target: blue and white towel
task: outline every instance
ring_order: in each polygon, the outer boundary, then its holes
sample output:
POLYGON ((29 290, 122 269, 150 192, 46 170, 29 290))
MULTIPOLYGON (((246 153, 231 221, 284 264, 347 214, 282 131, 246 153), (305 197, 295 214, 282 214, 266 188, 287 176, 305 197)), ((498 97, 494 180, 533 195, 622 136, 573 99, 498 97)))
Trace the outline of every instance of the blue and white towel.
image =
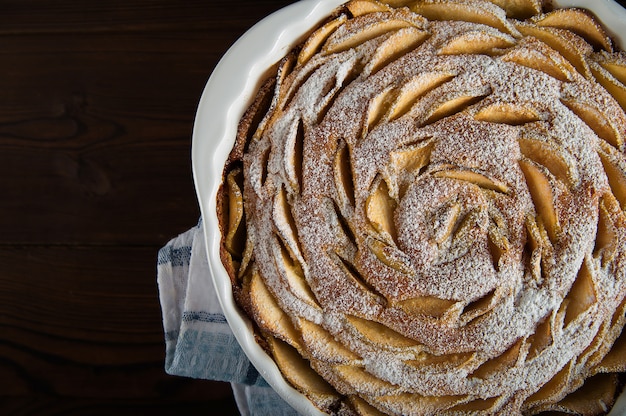
POLYGON ((247 358, 232 333, 224 316, 214 289, 207 260, 202 223, 173 239, 159 251, 157 266, 157 278, 164 325, 166 352, 165 370, 168 374, 194 378, 230 382, 240 413, 245 416, 292 416, 298 414, 271 389, 247 358))

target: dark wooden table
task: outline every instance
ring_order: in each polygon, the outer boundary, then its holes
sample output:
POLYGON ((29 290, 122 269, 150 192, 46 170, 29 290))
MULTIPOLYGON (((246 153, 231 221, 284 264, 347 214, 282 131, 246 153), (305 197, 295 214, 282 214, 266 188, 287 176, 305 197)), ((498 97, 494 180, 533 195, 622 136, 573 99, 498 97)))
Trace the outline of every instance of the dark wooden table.
POLYGON ((196 224, 199 214, 191 176, 190 155, 191 134, 196 106, 204 85, 218 59, 243 32, 261 18, 292 1, 286 0, 115 0, 104 2, 77 0, 0 0, 0 414, 19 415, 62 414, 170 415, 177 414, 229 415, 237 413, 228 384, 168 376, 163 371, 164 345, 155 274, 157 250, 171 238, 196 224))
POLYGON ((237 414, 228 384, 172 377, 164 374, 164 343, 156 281, 156 251, 171 238, 197 224, 199 213, 191 176, 190 146, 195 110, 206 80, 220 57, 243 32, 261 18, 287 4, 289 0, 185 0, 117 0, 102 2, 75 0, 0 0, 0 415, 70 414, 163 415, 186 414, 237 414))

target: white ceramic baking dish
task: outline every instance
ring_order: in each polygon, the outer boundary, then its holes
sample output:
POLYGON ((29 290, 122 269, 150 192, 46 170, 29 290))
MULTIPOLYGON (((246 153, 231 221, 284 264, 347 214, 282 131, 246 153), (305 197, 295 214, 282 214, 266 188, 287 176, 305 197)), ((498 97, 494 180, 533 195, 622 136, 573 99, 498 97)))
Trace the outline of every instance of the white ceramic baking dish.
MULTIPOLYGON (((220 260, 220 237, 216 207, 216 197, 222 178, 224 164, 234 142, 239 120, 253 98, 260 84, 268 75, 267 71, 345 0, 301 0, 270 15, 249 29, 226 53, 215 68, 207 83, 200 100, 193 132, 192 158, 194 179, 202 215, 208 258, 213 280, 223 311, 234 334, 252 363, 278 394, 302 415, 323 415, 315 406, 285 381, 274 362, 255 341, 251 324, 234 303, 230 280, 220 260)), ((559 7, 592 7, 594 12, 609 30, 610 34, 622 49, 626 46, 626 10, 613 0, 559 0, 553 2, 559 7)), ((611 413, 612 416, 626 414, 626 394, 623 394, 611 413)))

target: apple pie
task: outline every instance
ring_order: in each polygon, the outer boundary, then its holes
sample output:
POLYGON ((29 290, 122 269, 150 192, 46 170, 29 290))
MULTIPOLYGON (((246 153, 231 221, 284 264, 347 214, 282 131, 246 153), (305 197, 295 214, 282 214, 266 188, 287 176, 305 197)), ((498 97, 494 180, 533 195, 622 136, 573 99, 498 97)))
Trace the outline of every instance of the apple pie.
POLYGON ((254 324, 257 340, 275 362, 285 379, 325 413, 343 415, 463 415, 606 414, 621 391, 626 369, 626 144, 626 57, 591 13, 578 8, 554 9, 538 0, 353 0, 340 7, 277 64, 242 119, 225 170, 217 207, 222 231, 222 261, 230 276, 236 301, 254 324))

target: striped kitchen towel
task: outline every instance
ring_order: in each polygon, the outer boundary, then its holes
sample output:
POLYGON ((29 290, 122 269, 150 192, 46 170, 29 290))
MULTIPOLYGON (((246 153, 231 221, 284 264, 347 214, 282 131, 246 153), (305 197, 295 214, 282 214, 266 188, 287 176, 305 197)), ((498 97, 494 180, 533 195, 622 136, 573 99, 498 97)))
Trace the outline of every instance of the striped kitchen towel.
POLYGON ((173 239, 159 251, 157 265, 157 279, 164 326, 166 352, 165 369, 168 374, 187 377, 230 382, 241 414, 253 416, 291 416, 297 414, 269 386, 246 357, 231 331, 220 307, 213 285, 207 260, 202 226, 201 221, 197 226, 173 239))

